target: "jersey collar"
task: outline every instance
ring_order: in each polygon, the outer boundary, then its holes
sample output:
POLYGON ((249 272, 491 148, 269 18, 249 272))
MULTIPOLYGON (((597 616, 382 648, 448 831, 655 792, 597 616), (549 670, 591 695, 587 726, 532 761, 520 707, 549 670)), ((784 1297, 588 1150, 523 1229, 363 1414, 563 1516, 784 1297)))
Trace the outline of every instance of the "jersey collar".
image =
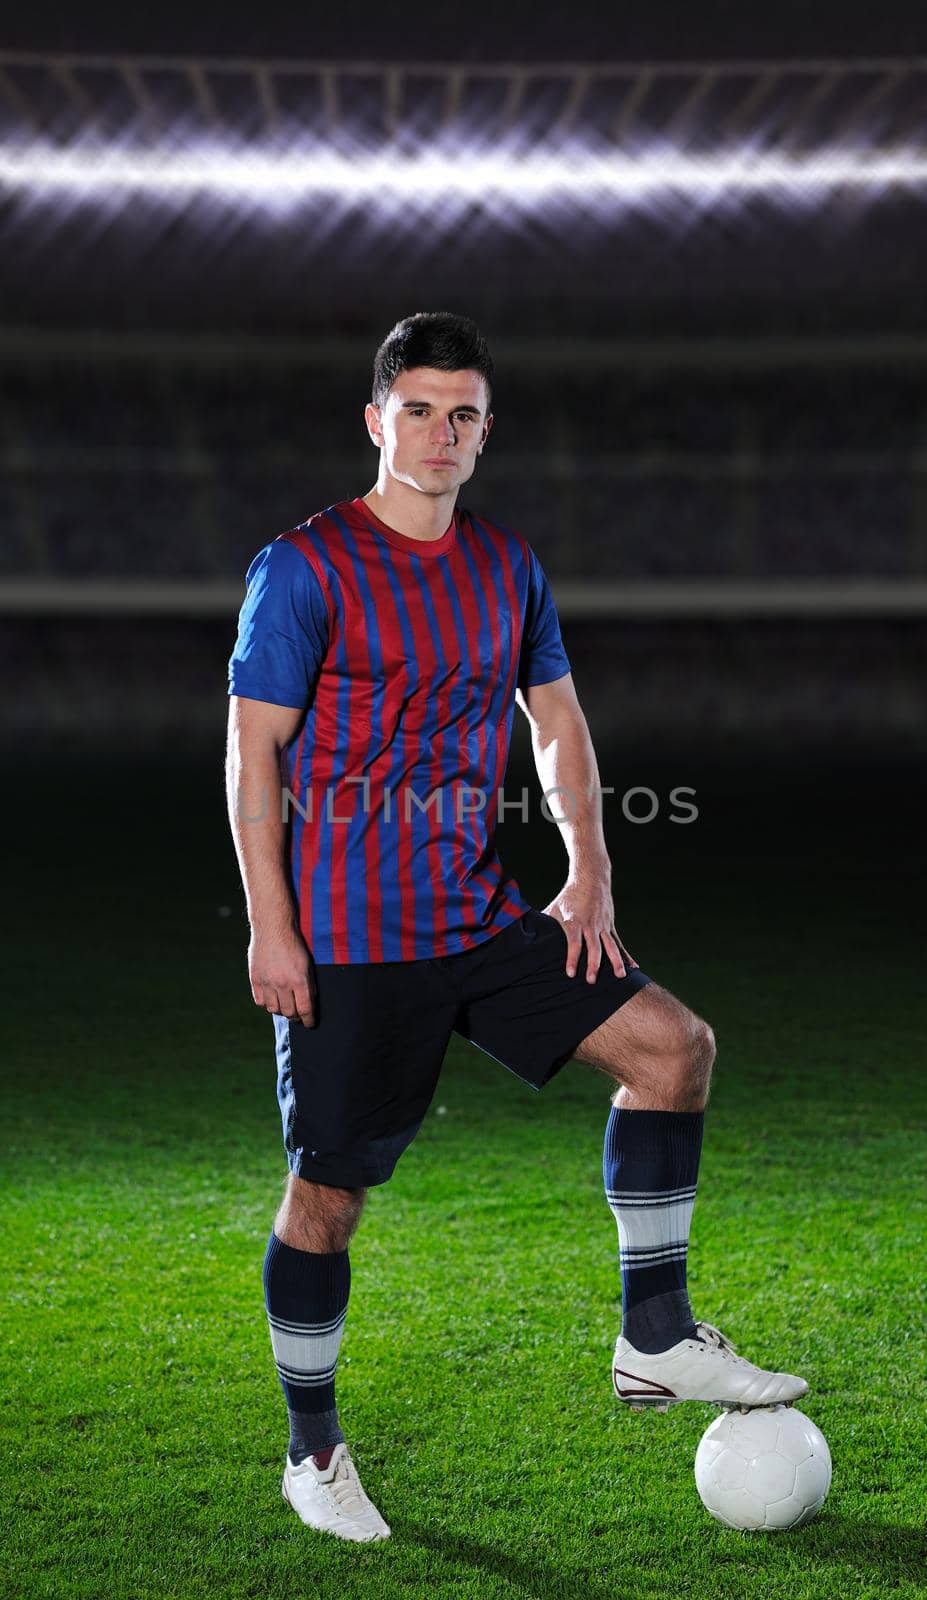
POLYGON ((433 558, 447 553, 456 541, 461 512, 456 508, 449 527, 438 539, 428 540, 412 538, 388 526, 373 513, 361 496, 348 503, 352 520, 370 528, 384 538, 392 547, 426 558, 433 558))

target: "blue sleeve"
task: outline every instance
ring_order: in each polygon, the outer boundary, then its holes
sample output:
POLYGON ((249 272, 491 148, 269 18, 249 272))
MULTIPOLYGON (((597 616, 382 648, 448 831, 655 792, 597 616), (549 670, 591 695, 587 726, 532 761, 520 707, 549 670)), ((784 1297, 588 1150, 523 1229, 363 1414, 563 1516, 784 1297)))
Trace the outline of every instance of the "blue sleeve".
POLYGON ((529 549, 530 567, 525 619, 519 666, 518 685, 520 689, 553 681, 570 672, 570 664, 563 647, 557 613, 546 576, 533 550, 529 549))
POLYGON ((240 611, 237 641, 228 665, 229 694, 302 709, 310 703, 312 687, 328 643, 328 610, 318 577, 302 553, 286 539, 274 541, 258 552, 247 570, 245 598, 240 611))

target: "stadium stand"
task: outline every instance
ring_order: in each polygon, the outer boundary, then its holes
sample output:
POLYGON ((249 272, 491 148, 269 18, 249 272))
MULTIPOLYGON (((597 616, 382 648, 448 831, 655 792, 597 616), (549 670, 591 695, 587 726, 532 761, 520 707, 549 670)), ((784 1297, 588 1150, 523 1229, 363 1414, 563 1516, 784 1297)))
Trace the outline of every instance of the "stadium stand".
POLYGON ((540 149, 717 154, 741 141, 788 158, 836 147, 862 160, 915 159, 927 136, 927 63, 917 61, 566 66, 552 69, 360 65, 42 57, 0 51, 0 140, 4 153, 0 267, 0 578, 7 729, 17 742, 216 740, 231 629, 248 560, 265 541, 326 504, 368 488, 376 466, 361 418, 374 346, 397 315, 443 304, 478 315, 497 355, 496 432, 464 503, 523 529, 550 573, 583 690, 609 728, 620 696, 624 736, 895 747, 924 741, 923 622, 927 592, 927 428, 920 258, 910 246, 923 198, 914 183, 862 195, 845 186, 801 201, 776 193, 711 207, 696 192, 605 215, 579 196, 532 215, 474 204, 449 220, 413 207, 407 217, 332 195, 308 217, 202 196, 172 206, 151 196, 80 198, 16 186, 17 159, 92 146, 141 153, 206 134, 279 151, 310 136, 347 149, 413 151, 437 128, 448 141, 479 128, 486 147, 512 134, 540 149))
MULTIPOLYGON (((581 383, 571 369, 561 373, 553 346, 543 395, 501 341, 496 434, 466 500, 522 528, 536 542, 553 577, 581 579, 594 569, 602 579, 720 576, 760 579, 842 575, 926 578, 927 540, 920 525, 919 376, 868 372, 863 361, 834 380, 822 351, 820 370, 737 373, 625 372, 619 348, 611 372, 581 383)), ((236 362, 231 340, 227 367, 199 361, 193 337, 176 360, 111 361, 101 341, 95 354, 8 356, 2 412, 5 510, 4 575, 110 578, 123 576, 234 579, 259 543, 328 503, 366 488, 376 465, 361 419, 368 378, 349 343, 345 363, 322 367, 279 350, 261 366, 236 362)))

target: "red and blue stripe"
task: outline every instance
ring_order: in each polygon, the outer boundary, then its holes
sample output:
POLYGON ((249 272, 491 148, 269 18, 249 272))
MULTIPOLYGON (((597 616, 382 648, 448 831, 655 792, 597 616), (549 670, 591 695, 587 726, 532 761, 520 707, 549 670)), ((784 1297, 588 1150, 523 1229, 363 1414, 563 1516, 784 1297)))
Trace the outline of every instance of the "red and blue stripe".
POLYGON ((298 803, 292 812, 291 869, 302 931, 317 962, 362 962, 418 959, 472 948, 529 908, 515 882, 505 874, 494 842, 497 796, 507 763, 530 576, 531 551, 519 535, 462 512, 456 516, 456 537, 438 553, 384 533, 361 501, 339 504, 284 535, 312 566, 329 607, 329 639, 303 729, 288 751, 289 783, 298 803), (464 785, 485 797, 485 805, 456 817, 458 787, 464 785), (431 805, 405 813, 406 788, 431 805), (442 790, 444 819, 436 817, 434 791, 442 790), (303 816, 311 794, 311 819, 303 816))

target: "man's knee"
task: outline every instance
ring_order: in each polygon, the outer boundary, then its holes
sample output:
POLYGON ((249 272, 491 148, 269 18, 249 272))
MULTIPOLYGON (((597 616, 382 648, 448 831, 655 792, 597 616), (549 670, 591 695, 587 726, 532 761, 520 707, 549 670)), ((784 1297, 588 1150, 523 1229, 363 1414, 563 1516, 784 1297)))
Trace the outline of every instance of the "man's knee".
POLYGON ((712 1068, 716 1051, 713 1031, 705 1021, 673 997, 673 1004, 666 1007, 659 1026, 655 1030, 654 1045, 659 1065, 657 1070, 673 1093, 674 1102, 681 1108, 696 1110, 702 1109, 708 1098, 712 1068))
POLYGON ((668 991, 650 984, 582 1045, 577 1055, 614 1078, 624 1088, 612 1098, 615 1104, 644 1101, 683 1110, 700 1111, 707 1102, 715 1050, 714 1036, 710 1026, 668 991))
POLYGON ((297 1248, 322 1252, 332 1252, 346 1249, 359 1220, 367 1192, 365 1188, 347 1189, 319 1183, 290 1174, 284 1199, 274 1225, 279 1238, 297 1248))

